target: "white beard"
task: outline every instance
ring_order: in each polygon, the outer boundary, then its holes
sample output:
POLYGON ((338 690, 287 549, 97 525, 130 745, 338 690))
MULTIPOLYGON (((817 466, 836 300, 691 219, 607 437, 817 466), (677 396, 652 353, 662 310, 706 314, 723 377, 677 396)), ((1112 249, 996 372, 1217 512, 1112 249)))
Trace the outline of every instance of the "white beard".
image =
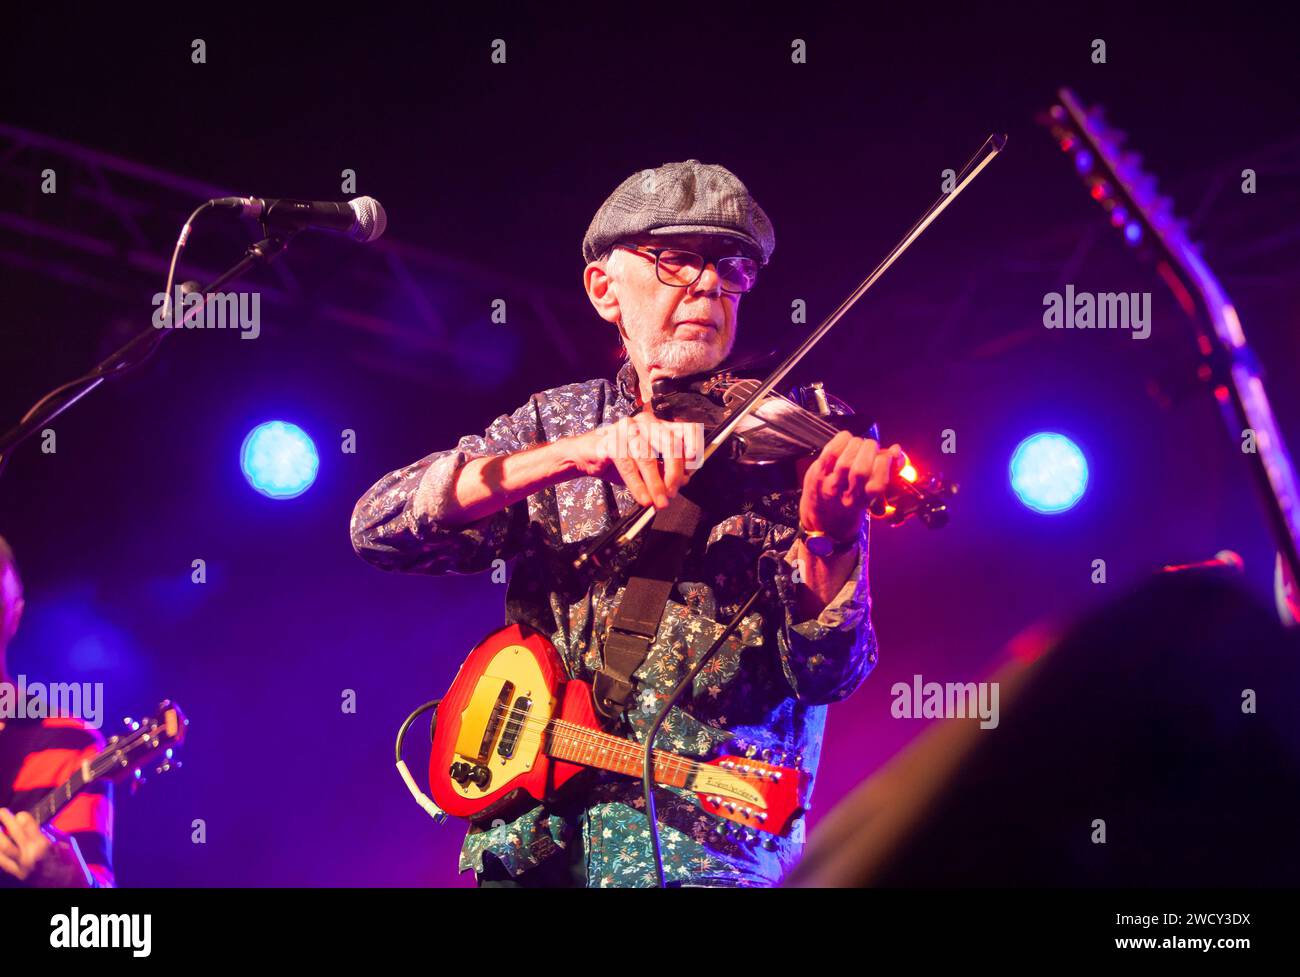
POLYGON ((657 365, 671 375, 683 376, 713 369, 730 354, 734 341, 734 333, 725 347, 719 347, 713 343, 701 340, 681 340, 670 338, 638 343, 641 360, 651 366, 657 365))

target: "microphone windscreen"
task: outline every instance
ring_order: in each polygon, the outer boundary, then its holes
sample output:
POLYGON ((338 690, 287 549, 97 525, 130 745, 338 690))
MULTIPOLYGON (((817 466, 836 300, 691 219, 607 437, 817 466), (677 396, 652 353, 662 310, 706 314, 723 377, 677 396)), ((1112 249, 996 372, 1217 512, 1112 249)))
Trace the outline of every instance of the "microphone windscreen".
POLYGON ((381 204, 374 197, 364 196, 349 201, 349 205, 356 216, 357 225, 350 234, 363 243, 368 243, 378 239, 384 233, 387 223, 386 214, 381 204))

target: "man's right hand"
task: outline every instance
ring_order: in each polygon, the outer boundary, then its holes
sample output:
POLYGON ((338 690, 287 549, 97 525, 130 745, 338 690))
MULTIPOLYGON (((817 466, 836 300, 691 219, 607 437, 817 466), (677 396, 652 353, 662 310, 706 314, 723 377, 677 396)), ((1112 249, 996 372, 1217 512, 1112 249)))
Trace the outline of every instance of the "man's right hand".
POLYGON ((74 839, 49 827, 42 829, 28 812, 15 813, 0 807, 0 870, 19 880, 37 887, 88 887, 91 883, 91 877, 74 839))
POLYGON ((704 447, 703 428, 700 423, 667 421, 657 418, 647 409, 636 415, 576 436, 573 440, 577 449, 575 456, 577 466, 583 474, 623 483, 640 505, 665 509, 702 460, 704 447))

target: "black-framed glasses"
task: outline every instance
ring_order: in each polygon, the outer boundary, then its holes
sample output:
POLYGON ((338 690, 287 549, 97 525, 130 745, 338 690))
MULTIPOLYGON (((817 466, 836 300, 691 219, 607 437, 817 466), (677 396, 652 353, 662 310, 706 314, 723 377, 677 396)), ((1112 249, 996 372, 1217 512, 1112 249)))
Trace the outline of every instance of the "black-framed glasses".
POLYGON ((692 251, 673 248, 653 248, 629 244, 619 243, 614 246, 645 255, 652 255, 655 261, 658 280, 664 284, 674 287, 688 287, 698 281, 708 263, 714 264, 723 291, 731 294, 749 292, 756 283, 759 265, 756 260, 742 255, 727 256, 713 259, 692 251))

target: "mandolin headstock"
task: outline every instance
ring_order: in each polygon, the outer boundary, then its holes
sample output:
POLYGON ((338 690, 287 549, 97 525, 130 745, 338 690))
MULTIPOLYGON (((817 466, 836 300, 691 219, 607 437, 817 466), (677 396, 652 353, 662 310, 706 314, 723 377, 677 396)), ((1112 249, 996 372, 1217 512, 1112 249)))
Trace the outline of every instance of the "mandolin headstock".
POLYGON ((806 791, 807 774, 797 768, 781 766, 755 756, 721 756, 702 764, 691 787, 695 790, 705 811, 738 824, 749 831, 739 834, 742 841, 757 841, 756 832, 778 835, 788 835, 794 822, 807 809, 803 802, 806 791))

